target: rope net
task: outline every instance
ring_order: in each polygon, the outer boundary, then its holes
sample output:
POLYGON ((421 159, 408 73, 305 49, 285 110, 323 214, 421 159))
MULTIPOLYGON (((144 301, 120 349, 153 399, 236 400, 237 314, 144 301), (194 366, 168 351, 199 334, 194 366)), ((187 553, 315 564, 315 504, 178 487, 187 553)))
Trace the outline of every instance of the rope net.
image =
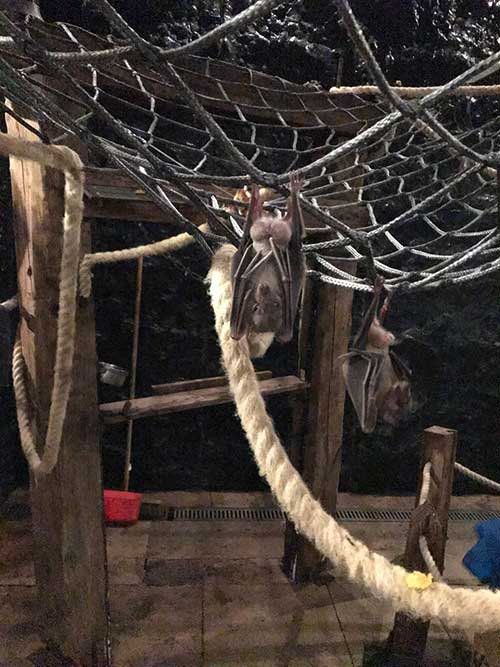
MULTIPOLYGON (((290 172, 299 172, 306 180, 301 195, 307 226, 334 231, 327 241, 306 240, 304 251, 310 255, 310 272, 326 282, 371 291, 370 270, 356 278, 336 268, 332 259, 336 255, 366 260, 369 268, 383 275, 388 289, 429 289, 476 279, 500 269, 499 231, 497 217, 496 154, 500 147, 500 101, 494 97, 478 99, 449 97, 457 87, 490 74, 499 66, 500 54, 495 54, 421 100, 403 101, 390 89, 372 57, 347 2, 337 0, 338 9, 352 39, 384 95, 332 94, 227 63, 189 54, 187 46, 162 52, 135 34, 105 0, 93 1, 127 42, 100 37, 75 26, 45 23, 33 18, 20 28, 0 14, 0 27, 10 39, 0 45, 0 83, 6 96, 18 105, 24 103, 50 127, 50 141, 63 144, 73 134, 89 146, 94 165, 121 169, 206 247, 218 237, 203 234, 178 211, 179 202, 191 201, 205 214, 212 232, 237 244, 247 204, 234 200, 236 189, 255 181, 274 190, 269 206, 284 209, 290 172)), ((249 19, 272 9, 276 2, 261 0, 249 19)), ((243 18, 224 29, 229 35, 243 18)))

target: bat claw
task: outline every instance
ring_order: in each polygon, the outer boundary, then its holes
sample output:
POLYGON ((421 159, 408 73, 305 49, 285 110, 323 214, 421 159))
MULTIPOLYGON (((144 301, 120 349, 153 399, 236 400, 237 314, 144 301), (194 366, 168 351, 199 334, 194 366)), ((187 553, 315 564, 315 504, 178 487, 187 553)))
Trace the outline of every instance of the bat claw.
POLYGON ((384 286, 384 277, 380 275, 377 275, 376 278, 374 285, 374 293, 377 294, 381 294, 382 290, 384 286))
POLYGON ((304 178, 300 176, 296 173, 292 173, 290 176, 290 188, 292 192, 298 193, 302 187, 304 183, 304 178))

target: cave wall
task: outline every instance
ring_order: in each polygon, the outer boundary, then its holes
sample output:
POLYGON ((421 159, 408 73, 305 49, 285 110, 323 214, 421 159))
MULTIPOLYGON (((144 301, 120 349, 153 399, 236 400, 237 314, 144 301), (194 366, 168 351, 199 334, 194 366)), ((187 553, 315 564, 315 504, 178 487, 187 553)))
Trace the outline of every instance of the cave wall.
MULTIPOLYGON (((347 407, 342 488, 360 492, 412 491, 422 429, 435 423, 459 429, 459 458, 463 463, 500 479, 500 465, 493 455, 498 447, 500 338, 498 310, 499 284, 497 277, 459 289, 443 289, 397 300, 389 324, 397 334, 409 333, 405 346, 419 380, 419 409, 397 432, 363 436, 354 422, 351 408, 347 407)), ((413 85, 430 85, 444 82, 497 47, 500 8, 484 0, 411 0, 403 3, 398 0, 353 0, 352 7, 365 27, 375 53, 390 81, 413 85)), ((137 394, 147 394, 152 383, 219 374, 219 356, 205 284, 206 260, 195 246, 174 257, 146 259, 137 394)), ((261 483, 231 406, 136 423, 132 479, 133 488, 261 488, 261 483)), ((343 84, 350 85, 370 81, 338 22, 332 1, 303 0, 288 8, 277 8, 270 18, 211 49, 208 55, 224 58, 302 83, 313 81, 326 88, 335 83, 341 58, 343 84)), ((115 5, 138 31, 162 45, 184 44, 250 4, 247 0, 196 2, 151 0, 135 3, 116 0, 115 5)), ((98 358, 129 368, 132 337, 135 267, 129 264, 97 268, 95 281, 98 358)), ((14 404, 11 391, 0 390, 2 461, 0 472, 0 494, 27 477, 17 442, 14 404)), ((7 160, 0 160, 0 201, 0 299, 10 297, 15 287, 7 160)), ((93 223, 94 250, 99 251, 159 240, 166 231, 158 226, 100 222, 93 223)), ((87 2, 42 0, 40 4, 45 20, 65 20, 105 34, 109 27, 87 2)), ((103 444, 106 484, 118 484, 122 473, 125 429, 117 427, 104 431, 103 444)), ((285 373, 290 367, 289 350, 274 346, 262 367, 285 373)), ((271 400, 271 410, 282 435, 287 436, 288 408, 285 398, 271 400)), ((101 400, 117 400, 127 393, 101 385, 101 400)), ((355 295, 355 324, 366 301, 355 295)), ((460 479, 455 489, 460 492, 477 488, 460 479)), ((472 103, 464 111, 471 119, 479 108, 472 103)))

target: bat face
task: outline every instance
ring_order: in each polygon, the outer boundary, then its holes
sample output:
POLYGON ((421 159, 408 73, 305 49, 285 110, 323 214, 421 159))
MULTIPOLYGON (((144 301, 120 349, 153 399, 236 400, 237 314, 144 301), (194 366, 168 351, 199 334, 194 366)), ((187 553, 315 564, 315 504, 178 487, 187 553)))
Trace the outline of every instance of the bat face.
POLYGON ((344 380, 363 432, 368 433, 374 432, 378 419, 392 426, 395 426, 410 413, 412 403, 410 377, 411 373, 395 353, 390 349, 395 341, 394 335, 381 324, 382 314, 378 319, 377 312, 382 285, 380 281, 376 286, 373 301, 363 319, 360 330, 356 336, 352 350, 341 357, 344 380))
POLYGON ((283 299, 278 288, 272 288, 269 282, 264 282, 265 278, 257 284, 254 295, 254 303, 252 307, 252 313, 251 317, 253 325, 252 329, 258 332, 263 332, 278 331, 281 325, 283 318, 283 299))
POLYGON ((231 316, 231 336, 237 340, 251 332, 273 332, 281 343, 292 339, 294 322, 305 274, 305 266, 302 253, 303 222, 298 195, 301 183, 294 177, 290 183, 291 192, 285 216, 272 216, 263 210, 264 197, 255 186, 252 190, 250 204, 241 243, 233 259, 232 268, 233 298, 231 316))

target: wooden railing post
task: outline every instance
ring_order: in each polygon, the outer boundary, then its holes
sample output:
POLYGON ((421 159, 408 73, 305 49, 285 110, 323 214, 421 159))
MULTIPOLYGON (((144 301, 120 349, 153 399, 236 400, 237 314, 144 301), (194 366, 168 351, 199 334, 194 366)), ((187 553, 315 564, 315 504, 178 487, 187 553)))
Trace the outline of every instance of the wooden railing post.
POLYGON ((471 667, 500 667, 500 632, 496 631, 482 634, 477 634, 474 638, 473 653, 471 661, 471 667))
MULTIPOLYGON (((76 335, 71 392, 64 426, 59 462, 52 473, 32 482, 31 489, 35 570, 41 633, 55 664, 74 664, 80 667, 104 667, 109 665, 106 562, 97 399, 95 333, 93 302, 89 300, 78 304, 76 319, 76 335)), ((18 289, 21 335, 36 441, 43 442, 46 430, 52 389, 58 312, 59 274, 61 260, 64 176, 60 173, 30 161, 11 158, 10 163, 18 277, 18 289)), ((33 141, 38 139, 8 114, 6 120, 9 134, 33 141)), ((82 233, 82 253, 90 251, 90 231, 85 224, 82 233)))
MULTIPOLYGON (((448 517, 454 474, 454 466, 456 454, 457 436, 456 431, 435 426, 424 430, 423 451, 416 500, 416 508, 411 519, 407 539, 404 560, 404 566, 410 571, 428 572, 419 547, 419 538, 422 533, 422 508, 417 509, 422 487, 422 471, 427 462, 431 462, 431 481, 428 497, 428 506, 432 513, 427 515, 429 519, 426 534, 429 549, 440 572, 443 573, 447 535, 448 517)), ((417 620, 399 611, 395 617, 394 626, 388 641, 386 667, 418 667, 422 664, 429 626, 429 622, 417 620)))
MULTIPOLYGON (((351 327, 351 312, 353 293, 352 289, 317 283, 309 286, 304 298, 306 331, 302 330, 301 343, 301 355, 306 371, 306 378, 310 384, 307 402, 297 401, 295 410, 294 429, 294 446, 291 454, 292 462, 302 473, 305 482, 326 511, 333 515, 336 509, 341 460, 345 390, 341 368, 337 361, 339 356, 347 351, 351 327), (309 336, 309 323, 312 328, 309 336)), ((288 577, 298 582, 310 580, 319 572, 323 557, 306 539, 297 534, 293 525, 288 523, 286 529, 283 568, 288 577)), ((352 275, 356 270, 356 262, 336 259, 335 264, 352 275)))

